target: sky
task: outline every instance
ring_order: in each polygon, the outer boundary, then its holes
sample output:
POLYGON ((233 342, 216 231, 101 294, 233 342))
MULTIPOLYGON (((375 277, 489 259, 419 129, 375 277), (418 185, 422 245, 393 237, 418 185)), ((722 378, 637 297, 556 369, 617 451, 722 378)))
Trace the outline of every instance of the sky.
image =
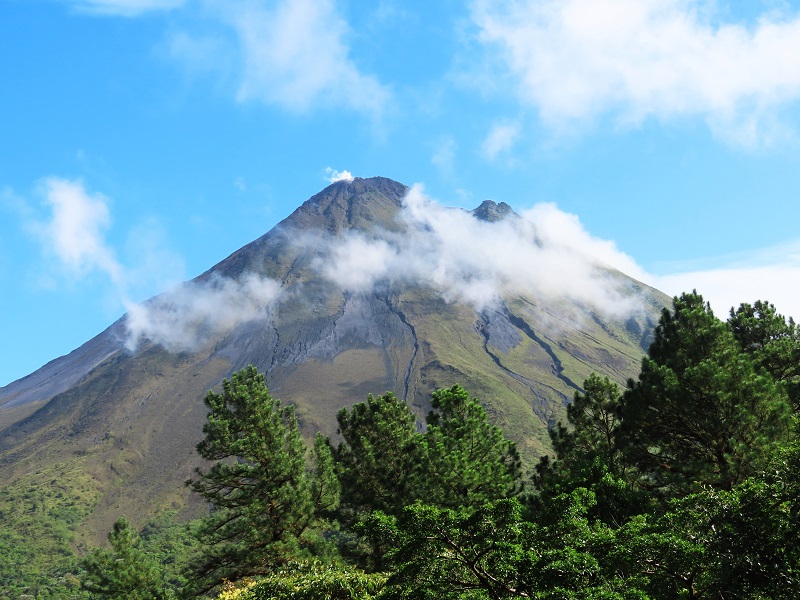
MULTIPOLYGON (((571 237, 582 248, 671 295, 697 289, 722 319, 738 303, 769 299, 784 316, 800 315, 800 0, 478 0, 470 1, 240 0, 0 0, 0 330, 7 341, 0 366, 0 387, 77 348, 142 301, 198 275, 268 230, 336 178, 382 175, 412 186, 432 212, 441 206, 476 207, 485 199, 505 202, 549 231, 553 239, 571 237)), ((243 288, 257 299, 276 295, 269 282, 244 281, 237 288, 221 282, 217 301, 227 302, 243 288)), ((352 276, 348 261, 364 251, 356 244, 333 249, 330 268, 352 276)), ((526 277, 545 276, 527 263, 526 277)), ((486 243, 487 256, 502 249, 486 243)))

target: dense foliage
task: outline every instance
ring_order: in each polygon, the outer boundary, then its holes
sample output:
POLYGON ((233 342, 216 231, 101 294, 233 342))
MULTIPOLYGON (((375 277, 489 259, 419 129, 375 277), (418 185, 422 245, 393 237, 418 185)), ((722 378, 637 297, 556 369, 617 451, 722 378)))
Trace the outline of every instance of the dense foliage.
POLYGON ((163 575, 153 559, 139 548, 141 541, 137 532, 131 529, 125 518, 121 517, 114 525, 109 537, 112 550, 94 549, 84 561, 85 573, 81 583, 84 589, 95 594, 128 600, 145 600, 165 598, 163 575))
POLYGON ((77 468, 74 459, 44 467, 0 490, 0 598, 14 599, 27 595, 42 599, 81 595, 78 561, 72 549, 76 541, 75 529, 88 515, 97 499, 90 475, 77 468))
POLYGON ((266 574, 289 560, 296 560, 303 552, 301 535, 315 523, 315 511, 330 510, 338 504, 338 486, 333 483, 333 465, 327 445, 318 440, 313 455, 316 463, 311 473, 306 469, 306 451, 292 406, 283 406, 269 394, 263 375, 252 366, 237 373, 223 383, 222 395, 210 391, 204 400, 210 411, 204 428, 205 438, 196 448, 203 458, 216 461, 208 472, 197 471, 197 479, 188 481, 188 485, 212 505, 213 509, 200 528, 199 535, 205 551, 195 566, 195 585, 200 592, 218 585, 223 579, 238 579, 246 576, 266 574))
POLYGON ((408 406, 390 393, 377 397, 370 396, 366 403, 357 403, 350 411, 343 409, 337 415, 343 440, 336 452, 343 489, 343 507, 357 513, 379 510, 391 514, 399 514, 403 508, 417 500, 448 507, 477 506, 494 499, 515 495, 520 490, 521 465, 514 443, 507 439, 497 427, 490 424, 485 411, 478 400, 472 397, 458 384, 450 388, 436 391, 432 397, 432 410, 427 417, 427 426, 424 434, 416 429, 414 416, 408 406))
POLYGON ((716 318, 699 294, 686 294, 675 300, 673 311, 664 312, 637 381, 631 382, 623 400, 624 421, 619 439, 629 461, 647 473, 656 489, 668 495, 679 495, 701 490, 704 486, 728 490, 763 468, 774 450, 788 439, 790 412, 785 385, 774 379, 765 369, 756 367, 748 353, 742 351, 730 327, 716 318))
POLYGON ((393 393, 372 397, 338 413, 340 440, 336 447, 319 434, 308 449, 299 432, 293 409, 272 398, 261 374, 249 366, 206 397, 209 414, 198 453, 212 464, 188 484, 210 504, 209 516, 187 527, 150 525, 140 536, 122 518, 109 536, 111 549, 93 549, 76 572, 84 589, 70 594, 132 599, 213 594, 224 600, 415 599, 497 600, 506 598, 644 600, 737 598, 747 600, 796 598, 800 580, 800 331, 766 302, 740 306, 726 322, 717 319, 699 294, 676 297, 672 309, 664 311, 638 378, 622 389, 609 379, 591 374, 567 410, 567 421, 551 429, 553 455, 541 459, 526 490, 516 446, 491 424, 480 402, 458 385, 433 393, 432 410, 423 423, 393 393))
POLYGON ((415 479, 420 461, 420 451, 415 417, 407 405, 390 392, 382 396, 369 396, 366 402, 355 404, 350 411, 343 408, 338 414, 339 432, 344 441, 335 452, 342 489, 342 508, 349 520, 355 519, 361 513, 376 510, 391 512, 413 502, 417 494, 415 479))
POLYGON ((316 563, 305 565, 296 565, 292 568, 277 570, 258 580, 246 580, 240 586, 226 585, 219 596, 220 600, 373 600, 385 586, 387 576, 379 573, 369 574, 357 569, 316 563))
POLYGON ((506 438, 499 428, 490 424, 486 413, 478 400, 470 397, 466 390, 455 384, 452 388, 435 391, 432 396, 432 410, 427 419, 427 431, 421 436, 423 489, 419 499, 437 506, 452 508, 477 507, 496 499, 514 496, 520 491, 521 464, 515 444, 506 438))

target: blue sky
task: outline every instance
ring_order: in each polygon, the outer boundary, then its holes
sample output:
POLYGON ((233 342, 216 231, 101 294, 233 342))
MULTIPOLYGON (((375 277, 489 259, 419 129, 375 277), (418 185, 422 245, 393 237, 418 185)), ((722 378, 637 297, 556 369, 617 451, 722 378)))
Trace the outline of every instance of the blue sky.
POLYGON ((387 176, 407 184, 423 183, 426 196, 444 205, 473 208, 486 198, 507 202, 520 212, 548 202, 580 222, 581 232, 631 259, 632 274, 673 295, 696 287, 722 316, 734 304, 766 297, 785 315, 800 315, 800 3, 783 1, 621 0, 414 1, 294 0, 0 0, 0 327, 8 349, 0 366, 0 386, 23 376, 101 332, 130 306, 200 273, 265 232, 338 174, 387 176))

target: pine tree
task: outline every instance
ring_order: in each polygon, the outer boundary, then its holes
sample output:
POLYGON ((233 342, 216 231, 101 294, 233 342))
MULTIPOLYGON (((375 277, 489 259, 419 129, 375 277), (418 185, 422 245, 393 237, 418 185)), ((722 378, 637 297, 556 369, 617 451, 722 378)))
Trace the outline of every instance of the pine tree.
POLYGON ((416 428, 416 418, 405 402, 389 392, 381 396, 369 395, 367 401, 355 404, 351 410, 343 409, 338 413, 339 432, 344 440, 338 447, 335 453, 342 485, 342 502, 345 520, 349 520, 366 511, 381 510, 389 514, 399 514, 403 507, 413 502, 417 494, 415 478, 418 472, 419 454, 419 434, 416 428))
POLYGON ((571 428, 567 429, 559 423, 557 428, 551 431, 551 440, 558 459, 570 463, 598 458, 613 471, 617 462, 616 432, 621 422, 621 393, 618 385, 593 373, 583 384, 584 393, 576 392, 572 403, 567 408, 567 418, 571 428))
POLYGON ((754 305, 744 303, 736 310, 732 309, 728 323, 742 350, 750 356, 756 367, 765 369, 774 379, 784 385, 794 412, 800 416, 800 330, 792 318, 787 319, 778 313, 775 306, 765 301, 756 301, 754 305))
POLYGON ((108 536, 112 550, 95 549, 83 560, 82 565, 85 573, 81 580, 81 587, 92 593, 111 598, 122 600, 153 600, 167 597, 163 585, 162 576, 155 562, 140 549, 140 539, 135 530, 131 529, 125 517, 120 517, 108 536))
MULTIPOLYGON (((232 580, 268 572, 276 566, 298 557, 298 538, 314 519, 314 501, 306 472, 305 451, 292 406, 284 406, 270 395, 263 376, 252 365, 223 381, 222 395, 210 391, 204 400, 210 411, 204 428, 205 438, 197 447, 198 453, 207 460, 218 461, 206 472, 197 469, 198 478, 186 483, 211 504, 211 511, 199 532, 205 548, 204 555, 194 569, 199 591, 207 591, 227 579, 232 580)), ((327 491, 318 497, 326 498, 327 491)))
POLYGON ((609 525, 617 526, 633 514, 642 510, 647 501, 646 495, 632 486, 618 447, 617 437, 621 422, 622 394, 617 384, 594 373, 583 383, 584 393, 576 392, 572 403, 567 408, 568 427, 559 422, 550 434, 555 454, 555 461, 545 454, 537 465, 533 480, 537 493, 528 500, 539 513, 547 503, 558 496, 571 493, 579 488, 585 488, 595 493, 596 503, 590 508, 590 515, 609 525))
POLYGON ((787 437, 789 429, 789 410, 785 394, 768 373, 755 369, 749 357, 742 352, 729 328, 713 315, 710 307, 698 293, 691 293, 675 299, 673 312, 664 311, 637 381, 631 381, 623 399, 623 422, 619 435, 626 459, 642 470, 643 482, 648 482, 668 495, 688 493, 699 489, 704 485, 727 490, 753 473, 768 460, 771 450, 787 437))
POLYGON ((424 438, 422 477, 424 492, 421 497, 425 502, 442 507, 455 508, 480 505, 495 500, 512 497, 521 491, 521 463, 515 444, 504 436, 501 430, 489 422, 485 411, 477 398, 471 398, 466 390, 457 384, 450 388, 437 390, 432 396, 433 409, 427 419, 428 426, 424 438))
POLYGON ((331 447, 327 438, 318 433, 315 439, 312 453, 311 494, 315 514, 319 516, 329 516, 339 507, 341 494, 341 485, 335 471, 336 467, 331 447))

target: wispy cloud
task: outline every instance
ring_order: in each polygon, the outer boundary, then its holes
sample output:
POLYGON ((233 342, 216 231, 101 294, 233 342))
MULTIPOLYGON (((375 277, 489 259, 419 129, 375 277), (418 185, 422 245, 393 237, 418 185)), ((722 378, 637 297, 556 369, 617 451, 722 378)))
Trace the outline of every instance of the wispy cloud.
POLYGON ((159 47, 160 53, 169 61, 177 65, 188 75, 194 77, 206 75, 217 77, 227 85, 234 79, 237 68, 236 64, 240 61, 239 52, 234 43, 221 31, 206 32, 200 33, 196 31, 178 30, 170 32, 165 40, 159 47))
MULTIPOLYGON (((205 26, 200 28, 176 25, 160 49, 170 59, 177 62, 192 75, 212 74, 228 84, 236 80, 236 99, 241 102, 260 102, 301 114, 320 109, 344 109, 366 114, 379 126, 392 97, 392 91, 374 76, 361 71, 352 58, 347 39, 350 33, 349 25, 337 8, 334 0, 205 0, 191 15, 205 26)), ((78 10, 91 14, 133 17, 156 11, 164 11, 188 5, 188 0, 67 0, 78 10)))
POLYGON ((511 76, 522 103, 536 108, 544 121, 554 127, 589 121, 605 113, 615 114, 622 122, 638 123, 649 117, 664 119, 683 116, 703 116, 716 133, 738 143, 751 144, 767 141, 778 132, 774 118, 775 110, 800 99, 800 16, 773 12, 762 16, 754 26, 731 23, 714 23, 708 15, 714 4, 688 0, 475 0, 471 7, 472 20, 478 29, 478 41, 493 54, 501 71, 511 76))
POLYGON ((90 194, 81 182, 52 177, 45 180, 41 185, 41 193, 52 217, 47 221, 34 223, 33 228, 38 234, 47 251, 74 276, 82 276, 96 270, 103 272, 117 285, 123 284, 123 270, 114 253, 105 243, 105 233, 111 222, 107 198, 100 193, 90 194))
MULTIPOLYGON (((542 300, 575 302, 609 315, 625 315, 640 308, 626 281, 612 275, 611 268, 673 296, 696 288, 711 304, 718 316, 725 318, 730 308, 760 299, 772 301, 783 314, 800 318, 800 241, 731 257, 712 258, 703 265, 662 265, 658 275, 647 271, 613 242, 588 233, 578 216, 565 212, 552 203, 539 203, 514 218, 489 223, 478 220, 466 211, 445 207, 425 195, 422 185, 410 189, 400 215, 402 232, 384 232, 379 236, 352 233, 340 238, 328 239, 314 268, 341 287, 354 292, 367 292, 388 282, 424 285, 439 292, 447 301, 467 303, 479 309, 490 306, 506 294, 522 294, 542 300)), ((567 304, 559 303, 560 308, 568 311, 567 304)))
MULTIPOLYGON (((82 182, 52 177, 41 183, 40 193, 48 213, 47 219, 31 220, 28 225, 42 243, 47 256, 71 277, 80 279, 98 272, 106 276, 119 302, 128 312, 126 345, 133 351, 144 338, 160 344, 172 351, 193 350, 215 336, 223 334, 237 324, 265 317, 280 292, 280 283, 249 273, 235 280, 218 277, 174 286, 183 276, 183 262, 164 247, 157 224, 151 222, 130 231, 128 246, 137 263, 124 265, 104 235, 112 223, 108 198, 102 194, 88 191, 82 182), (132 300, 132 289, 149 289, 157 286, 161 289, 172 287, 169 291, 140 305, 132 300)), ((24 213, 28 218, 35 213, 27 209, 24 213)))
POLYGON ((84 12, 96 14, 130 17, 138 16, 147 12, 169 10, 183 6, 187 0, 67 0, 77 9, 84 12))
POLYGON ((281 295, 281 283, 250 273, 237 280, 215 277, 202 283, 197 281, 185 283, 147 302, 140 304, 129 304, 125 323, 128 334, 126 345, 130 350, 135 350, 141 341, 146 340, 159 344, 168 350, 175 352, 195 350, 227 333, 238 324, 268 318, 270 309, 281 295))
MULTIPOLYGON (((702 267, 675 265, 662 268, 662 274, 651 275, 617 247, 614 242, 590 235, 576 215, 566 213, 553 204, 537 204, 519 217, 490 223, 478 220, 465 210, 444 207, 425 195, 421 186, 410 188, 399 216, 402 232, 383 232, 380 236, 352 233, 320 244, 318 238, 313 241, 319 256, 313 267, 326 277, 351 292, 370 292, 374 287, 392 282, 397 284, 420 284, 438 291, 448 301, 469 304, 479 309, 491 306, 507 294, 522 294, 553 302, 567 312, 569 303, 587 306, 607 315, 624 316, 640 309, 629 285, 609 270, 615 269, 673 295, 696 288, 710 303, 720 317, 725 317, 730 307, 760 299, 772 301, 784 315, 800 316, 800 242, 713 261, 702 267)), ((44 180, 39 189, 50 217, 34 222, 33 229, 44 244, 47 254, 76 279, 99 272, 105 274, 126 310, 127 348, 135 350, 144 339, 173 351, 192 351, 228 333, 240 323, 268 319, 273 308, 284 297, 280 283, 250 272, 235 279, 213 277, 172 286, 172 289, 142 304, 132 302, 129 289, 158 277, 160 286, 171 278, 164 270, 170 255, 164 253, 153 224, 131 231, 129 238, 133 255, 148 257, 135 265, 125 265, 104 237, 111 223, 108 197, 89 190, 80 182, 54 177, 44 180)), ((6 189, 4 199, 15 198, 15 205, 23 201, 6 189)), ((296 244, 304 244, 303 234, 292 237, 296 244)), ((182 269, 179 260, 167 271, 182 269)), ((30 216, 30 208, 16 212, 30 216)))
POLYGON ((500 155, 510 151, 520 134, 520 123, 503 121, 493 125, 483 143, 481 149, 483 156, 490 161, 494 161, 500 155))
POLYGON ((284 0, 277 2, 247 2, 227 0, 212 3, 214 16, 232 28, 241 51, 242 74, 237 96, 240 101, 258 101, 279 106, 291 112, 302 113, 320 107, 343 108, 365 113, 376 119, 380 119, 391 97, 389 89, 372 76, 362 73, 350 57, 350 50, 346 40, 349 29, 348 24, 338 12, 332 0, 284 0))

